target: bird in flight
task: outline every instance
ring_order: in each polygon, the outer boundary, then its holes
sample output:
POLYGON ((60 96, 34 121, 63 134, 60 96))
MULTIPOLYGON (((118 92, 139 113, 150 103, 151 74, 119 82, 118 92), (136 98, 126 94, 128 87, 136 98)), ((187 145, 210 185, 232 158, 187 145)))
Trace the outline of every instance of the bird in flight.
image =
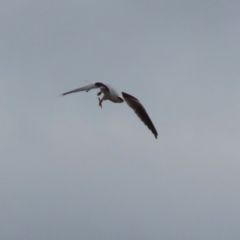
POLYGON ((110 86, 110 85, 99 82, 95 82, 86 86, 69 91, 62 94, 62 96, 64 96, 68 94, 83 91, 89 92, 91 89, 100 88, 100 90, 97 94, 99 97, 102 93, 103 94, 102 98, 98 97, 100 107, 102 107, 102 102, 105 100, 109 100, 115 103, 121 103, 125 101, 134 111, 137 115, 150 130, 151 130, 157 140, 157 138, 158 134, 156 129, 153 124, 145 109, 138 99, 125 92, 120 92, 110 86))

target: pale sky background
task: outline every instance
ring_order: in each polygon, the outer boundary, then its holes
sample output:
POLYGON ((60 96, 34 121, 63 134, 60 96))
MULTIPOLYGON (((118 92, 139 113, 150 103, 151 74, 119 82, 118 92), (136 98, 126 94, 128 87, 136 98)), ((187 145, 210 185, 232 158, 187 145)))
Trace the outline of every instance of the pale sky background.
POLYGON ((226 0, 166 0, 160 1, 126 0, 84 0, 44 0, 40 1, 20 0, 0 0, 0 107, 1 111, 0 142, 0 239, 5 240, 123 240, 214 240, 240 240, 240 40, 240 1, 226 0), (99 108, 95 90, 61 97, 61 93, 85 85, 85 80, 108 83, 138 98, 143 103, 159 133, 157 140, 126 104, 103 103, 103 109, 99 108))

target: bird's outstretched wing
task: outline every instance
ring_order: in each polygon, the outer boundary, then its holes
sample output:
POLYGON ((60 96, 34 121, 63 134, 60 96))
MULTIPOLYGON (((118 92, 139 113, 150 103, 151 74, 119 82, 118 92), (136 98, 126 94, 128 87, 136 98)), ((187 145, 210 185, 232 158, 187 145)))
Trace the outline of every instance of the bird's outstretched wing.
POLYGON ((63 93, 62 96, 72 93, 83 91, 86 91, 87 92, 91 90, 92 89, 103 87, 107 89, 109 88, 104 84, 100 82, 95 82, 95 83, 79 88, 63 93))
POLYGON ((127 104, 133 109, 138 116, 144 123, 152 132, 155 136, 156 139, 158 135, 157 131, 154 126, 152 122, 145 109, 138 99, 124 92, 122 92, 122 95, 127 104))

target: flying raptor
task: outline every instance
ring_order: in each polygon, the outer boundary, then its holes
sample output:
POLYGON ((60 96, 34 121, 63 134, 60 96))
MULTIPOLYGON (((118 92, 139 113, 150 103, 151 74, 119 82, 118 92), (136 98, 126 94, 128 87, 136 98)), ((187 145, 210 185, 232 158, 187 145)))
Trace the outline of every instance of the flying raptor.
POLYGON ((89 92, 91 89, 100 88, 100 90, 97 94, 99 97, 102 93, 103 94, 102 98, 98 97, 99 101, 99 106, 102 107, 102 102, 105 100, 109 100, 115 103, 121 103, 125 101, 134 111, 137 115, 150 130, 151 130, 157 140, 157 138, 158 134, 156 129, 153 124, 145 109, 138 99, 133 96, 129 94, 124 92, 120 92, 110 86, 110 85, 99 82, 95 82, 86 86, 69 91, 62 94, 62 96, 64 96, 68 94, 83 91, 89 92))

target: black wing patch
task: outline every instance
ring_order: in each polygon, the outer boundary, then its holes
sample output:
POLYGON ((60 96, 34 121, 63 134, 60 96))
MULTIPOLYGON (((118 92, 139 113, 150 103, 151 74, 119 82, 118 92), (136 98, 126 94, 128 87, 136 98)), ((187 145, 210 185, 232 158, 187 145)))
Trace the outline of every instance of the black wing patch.
MULTIPOLYGON (((100 82, 96 82, 95 85, 99 87, 103 87, 107 89, 109 92, 109 88, 104 84, 100 82)), ((89 91, 89 90, 88 89, 88 91, 89 91)))

